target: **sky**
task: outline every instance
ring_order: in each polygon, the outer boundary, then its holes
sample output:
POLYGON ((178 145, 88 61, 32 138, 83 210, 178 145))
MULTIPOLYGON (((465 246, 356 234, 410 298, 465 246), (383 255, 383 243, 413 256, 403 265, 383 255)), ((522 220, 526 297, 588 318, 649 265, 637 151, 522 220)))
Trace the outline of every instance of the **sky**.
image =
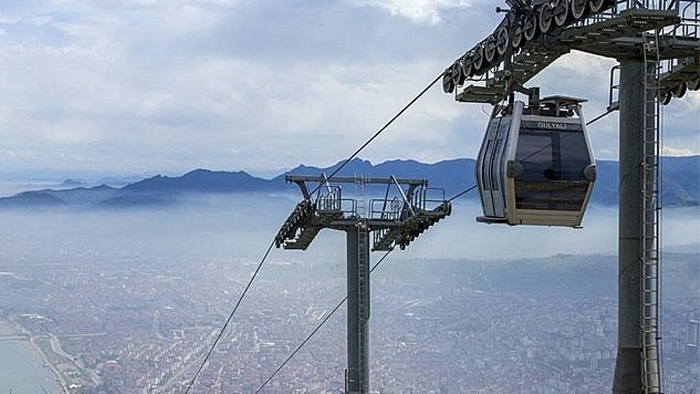
MULTIPOLYGON (((493 11, 504 3, 482 0, 82 0, 3 0, 0 4, 0 172, 43 169, 177 175, 196 168, 243 170, 258 176, 272 176, 299 165, 329 166, 349 156, 453 61, 492 32, 503 16, 493 11)), ((448 159, 477 156, 490 106, 458 103, 437 84, 359 156, 375 163, 396 159, 411 159, 430 163, 448 159)), ((584 112, 589 120, 606 111, 610 69, 616 61, 573 51, 531 81, 546 95, 563 94, 588 98, 584 112)), ((664 107, 664 153, 674 155, 700 154, 700 92, 692 92, 664 107)), ((598 159, 617 159, 617 114, 611 114, 588 129, 598 159)))

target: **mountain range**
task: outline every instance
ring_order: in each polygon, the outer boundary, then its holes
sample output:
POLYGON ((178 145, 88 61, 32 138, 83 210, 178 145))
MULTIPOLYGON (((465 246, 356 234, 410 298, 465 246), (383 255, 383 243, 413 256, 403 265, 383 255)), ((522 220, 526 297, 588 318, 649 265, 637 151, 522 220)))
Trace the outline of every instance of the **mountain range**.
MULTIPOLYGON (((70 180, 55 188, 24 191, 11 196, 0 198, 0 208, 19 207, 67 207, 71 206, 85 208, 106 207, 161 206, 176 203, 180 197, 195 194, 285 193, 298 192, 296 186, 285 182, 285 175, 330 175, 344 163, 339 162, 330 167, 322 168, 302 165, 271 179, 257 178, 243 171, 216 171, 197 169, 180 176, 172 177, 158 175, 118 187, 103 185, 91 187, 71 187, 80 183, 70 180)), ((475 160, 471 159, 453 159, 430 164, 409 160, 393 160, 374 165, 367 160, 355 159, 346 164, 337 175, 344 176, 386 177, 393 175, 399 178, 427 178, 431 187, 443 188, 448 199, 475 184, 474 173, 475 160)), ((661 161, 662 175, 662 201, 665 206, 687 206, 700 207, 700 156, 663 157, 661 161)), ((607 205, 616 205, 618 194, 618 161, 597 160, 598 175, 592 198, 592 204, 607 205)), ((478 199, 477 193, 473 193, 465 198, 478 199)))

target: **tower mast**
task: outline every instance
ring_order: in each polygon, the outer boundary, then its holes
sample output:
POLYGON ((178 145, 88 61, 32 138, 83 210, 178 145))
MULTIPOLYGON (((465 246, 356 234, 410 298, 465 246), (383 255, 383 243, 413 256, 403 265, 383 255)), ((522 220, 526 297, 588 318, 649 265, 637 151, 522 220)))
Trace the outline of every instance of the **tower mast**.
POLYGON ((612 392, 621 394, 662 393, 662 383, 659 342, 660 338, 660 230, 660 179, 659 102, 666 104, 674 97, 682 97, 688 89, 700 90, 700 0, 556 0, 549 2, 521 0, 505 0, 511 8, 495 32, 467 52, 446 69, 443 75, 443 87, 446 93, 455 93, 456 101, 498 104, 515 91, 523 91, 525 83, 561 56, 574 49, 619 60, 619 103, 611 103, 611 107, 620 109, 619 154, 618 327, 618 348, 612 392))
POLYGON ((445 199, 443 189, 428 189, 428 181, 423 179, 403 179, 392 176, 385 178, 347 177, 334 177, 330 180, 323 176, 287 176, 286 181, 298 184, 304 197, 282 226, 275 239, 275 245, 287 249, 306 250, 320 230, 328 228, 346 232, 347 292, 347 363, 345 389, 345 394, 366 394, 370 392, 369 349, 370 287, 370 251, 389 251, 396 247, 403 249, 423 232, 451 213, 451 203, 445 199), (370 184, 387 186, 384 197, 370 200, 367 207, 365 199, 365 187, 370 184), (355 185, 356 195, 354 199, 345 198, 338 184, 350 183, 355 185), (306 182, 318 182, 318 188, 310 192, 306 182), (373 242, 370 249, 370 233, 373 233, 373 242))

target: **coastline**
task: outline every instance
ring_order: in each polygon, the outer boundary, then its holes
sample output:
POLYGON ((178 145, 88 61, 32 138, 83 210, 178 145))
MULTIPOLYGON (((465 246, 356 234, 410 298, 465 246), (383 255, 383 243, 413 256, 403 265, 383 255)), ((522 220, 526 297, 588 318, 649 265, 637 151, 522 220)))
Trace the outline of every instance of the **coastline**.
POLYGON ((37 354, 41 357, 43 365, 51 370, 55 378, 61 389, 61 394, 70 394, 67 384, 62 377, 60 373, 52 363, 48 359, 46 355, 37 344, 32 336, 29 341, 32 345, 32 347, 37 354))
POLYGON ((64 383, 58 370, 51 364, 46 356, 39 346, 35 343, 34 338, 19 328, 14 322, 0 318, 0 336, 12 337, 17 336, 8 341, 18 344, 24 350, 28 357, 35 361, 37 366, 45 369, 47 373, 53 376, 53 380, 60 390, 60 394, 70 394, 68 387, 64 383))

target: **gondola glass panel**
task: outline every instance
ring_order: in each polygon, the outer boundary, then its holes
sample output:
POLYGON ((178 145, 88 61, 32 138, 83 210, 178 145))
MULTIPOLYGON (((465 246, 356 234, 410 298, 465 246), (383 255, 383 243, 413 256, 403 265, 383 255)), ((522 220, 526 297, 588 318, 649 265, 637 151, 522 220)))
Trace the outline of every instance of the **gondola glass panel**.
POLYGON ((569 130, 562 131, 556 130, 546 130, 529 127, 521 124, 515 159, 522 167, 523 171, 520 175, 515 177, 515 189, 516 209, 537 209, 575 211, 579 211, 583 203, 588 185, 588 181, 584 178, 584 170, 590 163, 583 131, 576 125, 569 125, 569 130))

